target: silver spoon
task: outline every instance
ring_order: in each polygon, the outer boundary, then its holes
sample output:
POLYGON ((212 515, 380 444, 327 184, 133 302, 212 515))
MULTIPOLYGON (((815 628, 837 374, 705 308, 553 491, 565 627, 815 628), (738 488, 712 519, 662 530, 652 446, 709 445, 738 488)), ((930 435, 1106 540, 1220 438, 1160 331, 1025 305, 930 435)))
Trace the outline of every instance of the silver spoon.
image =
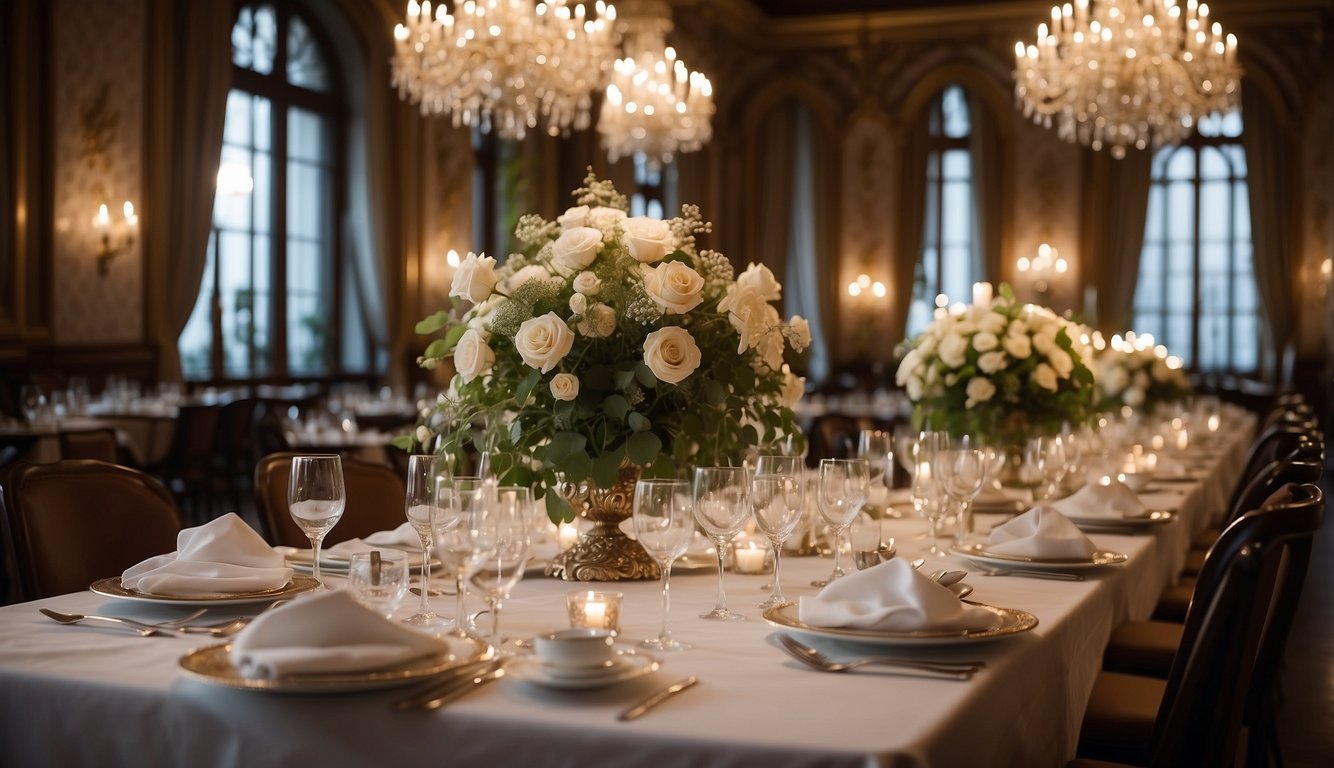
POLYGON ((44 615, 59 623, 68 625, 75 624, 85 621, 106 623, 123 627, 131 630, 144 637, 170 634, 171 630, 133 620, 117 617, 60 613, 46 608, 38 609, 44 615))

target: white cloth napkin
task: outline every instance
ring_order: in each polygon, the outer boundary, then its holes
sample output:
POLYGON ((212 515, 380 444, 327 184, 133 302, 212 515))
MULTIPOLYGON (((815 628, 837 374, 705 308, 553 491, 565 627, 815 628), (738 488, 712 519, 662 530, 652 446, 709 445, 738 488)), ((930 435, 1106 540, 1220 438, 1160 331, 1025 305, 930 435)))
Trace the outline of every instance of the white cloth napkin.
POLYGON ((1045 559, 1090 559, 1096 549, 1092 542, 1063 514, 1053 506, 1040 505, 991 530, 985 549, 990 553, 1045 559))
POLYGON ((1149 515, 1149 511, 1139 499, 1138 495, 1122 482, 1113 479, 1106 486, 1098 482, 1087 484, 1070 496, 1050 504, 1050 506, 1068 516, 1078 518, 1127 519, 1143 518, 1149 515))
POLYGON ((301 597, 289 604, 264 613, 233 638, 230 656, 233 665, 247 679, 273 679, 300 674, 327 674, 376 670, 428 655, 448 652, 448 643, 389 620, 360 604, 344 589, 301 597))
POLYGON ((421 551, 421 542, 410 523, 406 522, 392 530, 375 532, 363 538, 355 538, 342 541, 323 549, 321 560, 350 560, 352 554, 386 548, 392 548, 410 551, 421 551))
POLYGON ((266 591, 283 587, 292 579, 293 571, 285 566, 283 556, 275 551, 235 513, 229 513, 201 526, 184 529, 178 533, 177 551, 147 559, 126 570, 121 576, 122 586, 141 592, 176 595, 222 595, 266 591))
POLYGON ((800 598, 798 610, 800 620, 807 625, 822 627, 850 627, 898 632, 984 629, 994 625, 994 615, 983 609, 962 603, 952 591, 917 571, 904 559, 892 559, 873 567, 850 574, 831 583, 814 596, 800 598))
POLYGON ((1165 456, 1160 454, 1157 459, 1155 467, 1155 474, 1161 477, 1172 479, 1183 478, 1192 476, 1190 470, 1183 461, 1169 456, 1165 456))

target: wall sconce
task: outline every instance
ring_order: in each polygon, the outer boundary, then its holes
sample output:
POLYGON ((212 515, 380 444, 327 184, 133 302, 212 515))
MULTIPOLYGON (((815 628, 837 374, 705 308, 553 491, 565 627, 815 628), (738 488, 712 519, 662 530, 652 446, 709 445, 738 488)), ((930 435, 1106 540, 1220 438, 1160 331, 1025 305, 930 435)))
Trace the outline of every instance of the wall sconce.
POLYGON ((847 292, 850 297, 857 298, 861 297, 865 294, 869 294, 868 299, 881 300, 885 299, 887 295, 887 289, 884 283, 880 281, 873 281, 868 274, 863 273, 854 281, 848 284, 847 292))
POLYGON ((109 214, 108 207, 105 203, 101 204, 92 222, 100 236, 100 243, 96 256, 99 274, 104 277, 109 274, 109 264, 112 259, 132 246, 138 229, 138 217, 131 201, 125 201, 123 208, 124 219, 113 223, 109 214), (116 241, 113 246, 113 235, 116 241))
POLYGON ((1059 256, 1057 250, 1046 243, 1041 243, 1038 248, 1036 256, 1031 260, 1027 257, 1020 257, 1017 261, 1017 269, 1020 274, 1031 276, 1033 287, 1040 294, 1045 296, 1051 290, 1051 285, 1059 275, 1065 274, 1068 270, 1068 264, 1065 259, 1059 256))
POLYGON ((455 269, 459 267, 461 263, 460 257, 456 249, 448 249, 446 256, 446 264, 451 269, 455 269))

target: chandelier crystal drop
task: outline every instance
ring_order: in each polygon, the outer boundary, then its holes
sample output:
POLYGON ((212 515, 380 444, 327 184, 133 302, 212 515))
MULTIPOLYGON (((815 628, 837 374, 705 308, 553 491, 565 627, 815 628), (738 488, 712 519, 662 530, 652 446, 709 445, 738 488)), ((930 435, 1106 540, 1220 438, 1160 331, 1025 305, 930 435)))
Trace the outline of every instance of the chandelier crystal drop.
POLYGON ((455 126, 475 126, 504 138, 519 140, 541 124, 553 137, 589 127, 593 92, 603 83, 605 71, 616 54, 616 7, 601 0, 594 4, 564 0, 453 0, 452 11, 441 1, 433 10, 431 1, 408 0, 405 22, 396 26, 392 82, 402 98, 418 104, 423 114, 449 114, 455 126))
POLYGON ((1209 20, 1209 5, 1190 0, 1183 7, 1174 0, 1077 0, 1051 8, 1051 24, 1040 23, 1034 44, 1016 43, 1015 93, 1025 116, 1050 129, 1054 121, 1060 138, 1099 150, 1108 146, 1113 157, 1122 158, 1130 146, 1139 149, 1177 143, 1191 134, 1200 118, 1237 108, 1241 70, 1236 61, 1237 38, 1209 20))
POLYGON ((598 129, 610 161, 642 152, 651 167, 656 168, 673 160, 675 154, 697 151, 711 139, 714 108, 711 83, 705 75, 689 70, 664 41, 672 29, 670 10, 663 2, 632 2, 625 5, 625 57, 615 61, 599 114, 598 129))

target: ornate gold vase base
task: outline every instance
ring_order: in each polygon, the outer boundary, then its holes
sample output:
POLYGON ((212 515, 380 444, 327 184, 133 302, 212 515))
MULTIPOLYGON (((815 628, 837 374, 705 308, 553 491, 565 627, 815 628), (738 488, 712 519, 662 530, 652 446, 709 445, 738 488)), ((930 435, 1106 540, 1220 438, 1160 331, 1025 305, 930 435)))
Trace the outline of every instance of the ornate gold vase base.
POLYGON ((595 527, 583 533, 574 547, 556 556, 545 570, 546 575, 570 581, 605 581, 655 579, 660 576, 659 566, 638 543, 625 535, 619 528, 620 523, 632 516, 635 485, 640 473, 638 466, 625 462, 621 464, 618 482, 610 489, 599 488, 587 482, 562 485, 562 492, 578 515, 592 521, 595 527))

